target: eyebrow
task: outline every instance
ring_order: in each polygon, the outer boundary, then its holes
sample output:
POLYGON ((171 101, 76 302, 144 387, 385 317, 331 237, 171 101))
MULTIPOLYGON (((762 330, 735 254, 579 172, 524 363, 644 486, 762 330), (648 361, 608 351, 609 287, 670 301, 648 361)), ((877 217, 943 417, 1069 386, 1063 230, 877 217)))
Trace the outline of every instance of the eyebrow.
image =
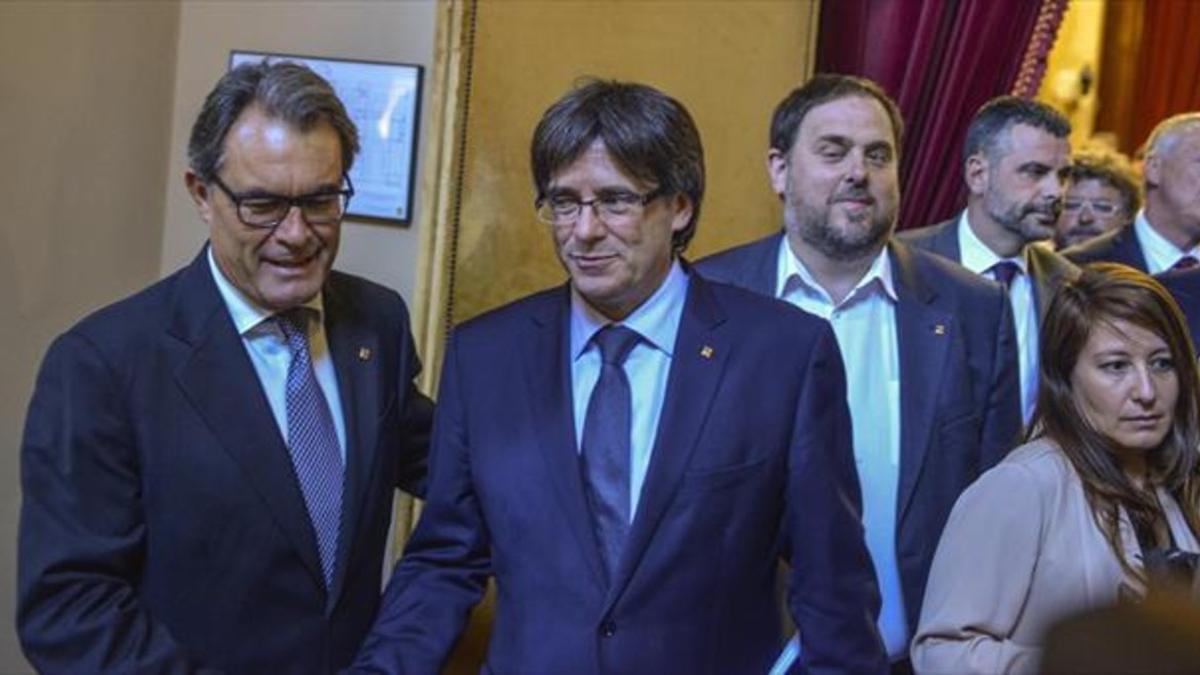
POLYGON ((342 182, 340 181, 336 184, 327 183, 317 186, 314 190, 293 196, 284 195, 277 193, 268 191, 262 188, 253 188, 235 194, 241 199, 270 198, 280 198, 284 199, 314 196, 336 192, 342 190, 342 182))

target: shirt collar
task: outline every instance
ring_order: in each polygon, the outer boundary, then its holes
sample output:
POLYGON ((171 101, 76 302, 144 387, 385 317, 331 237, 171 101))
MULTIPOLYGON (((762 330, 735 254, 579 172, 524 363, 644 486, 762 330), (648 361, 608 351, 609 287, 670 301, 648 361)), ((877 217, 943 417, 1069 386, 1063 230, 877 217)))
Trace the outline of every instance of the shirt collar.
POLYGON ((611 323, 617 323, 636 331, 646 343, 668 355, 672 356, 689 284, 688 274, 684 271, 678 260, 674 260, 670 268, 667 277, 653 294, 621 322, 613 322, 588 304, 572 287, 571 296, 571 360, 578 359, 587 348, 594 334, 611 323))
MULTIPOLYGON (((781 238, 777 267, 779 271, 776 288, 776 298, 783 298, 794 288, 799 287, 809 294, 818 296, 831 305, 832 301, 825 289, 819 284, 805 265, 792 250, 786 235, 781 238)), ((895 290, 888 248, 884 246, 864 275, 849 294, 842 300, 844 304, 862 293, 875 282, 892 301, 899 300, 895 290)))
MULTIPOLYGON (((230 314, 236 329, 239 335, 247 335, 276 314, 263 308, 254 302, 232 284, 216 264, 211 245, 206 250, 207 260, 219 293, 230 314)), ((315 311, 319 326, 323 318, 323 301, 322 292, 318 294, 302 305, 315 311)))
POLYGON ((958 227, 958 240, 960 252, 960 265, 977 274, 987 272, 995 265, 1000 262, 1010 262, 1015 264, 1023 274, 1028 274, 1028 264, 1024 254, 1027 246, 1022 248, 1022 253, 1010 258, 1001 258, 979 239, 971 227, 968 220, 967 212, 965 209, 959 218, 958 227))
POLYGON ((1151 274, 1155 274, 1168 270, 1182 258, 1189 255, 1200 258, 1200 245, 1189 251, 1183 251, 1160 234, 1148 221, 1143 208, 1136 214, 1133 226, 1151 274))

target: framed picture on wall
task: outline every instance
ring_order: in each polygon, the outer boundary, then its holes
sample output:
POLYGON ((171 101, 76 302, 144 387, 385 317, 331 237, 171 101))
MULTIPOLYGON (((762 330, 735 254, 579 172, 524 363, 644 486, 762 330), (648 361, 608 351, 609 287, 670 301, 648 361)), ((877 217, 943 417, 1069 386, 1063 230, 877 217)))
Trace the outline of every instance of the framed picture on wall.
POLYGON ((271 61, 290 61, 304 64, 330 82, 357 126, 360 138, 361 149, 349 174, 355 191, 347 212, 352 217, 405 224, 411 223, 413 194, 423 69, 421 65, 314 57, 235 50, 230 53, 229 69, 248 62, 271 61))

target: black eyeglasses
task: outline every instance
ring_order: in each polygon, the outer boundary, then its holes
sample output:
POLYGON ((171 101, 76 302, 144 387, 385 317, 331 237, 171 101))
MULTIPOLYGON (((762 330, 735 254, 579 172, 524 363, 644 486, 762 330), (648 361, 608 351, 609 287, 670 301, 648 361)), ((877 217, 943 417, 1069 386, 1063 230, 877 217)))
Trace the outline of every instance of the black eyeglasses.
POLYGON ((329 190, 293 197, 256 192, 247 194, 236 194, 215 174, 212 180, 234 204, 239 218, 243 224, 255 228, 274 228, 285 219, 293 206, 299 208, 304 219, 309 225, 326 225, 336 223, 344 217, 350 200, 355 192, 348 174, 342 174, 346 188, 341 190, 329 190))
POLYGON ((576 196, 569 194, 555 194, 538 199, 535 203, 538 219, 547 224, 562 227, 573 225, 579 218, 584 207, 591 207, 595 215, 601 220, 610 224, 620 224, 640 217, 643 213, 646 205, 667 193, 664 189, 658 188, 644 194, 628 191, 602 192, 590 200, 581 200, 576 196))

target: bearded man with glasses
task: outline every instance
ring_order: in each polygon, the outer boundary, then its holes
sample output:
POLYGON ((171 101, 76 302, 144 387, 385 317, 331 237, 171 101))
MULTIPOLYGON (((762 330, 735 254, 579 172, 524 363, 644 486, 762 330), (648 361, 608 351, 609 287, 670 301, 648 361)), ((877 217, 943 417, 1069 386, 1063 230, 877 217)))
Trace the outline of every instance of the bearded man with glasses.
POLYGON ((546 222, 569 282, 517 301, 457 327, 447 347, 431 454, 431 481, 425 510, 386 592, 382 612, 351 672, 440 673, 470 611, 494 576, 498 599, 484 673, 764 673, 784 641, 774 593, 779 560, 791 562, 789 608, 806 650, 798 667, 814 673, 880 673, 886 666, 874 622, 879 596, 863 538, 840 355, 829 324, 784 304, 699 277, 681 257, 696 228, 705 184, 700 136, 684 106, 656 89, 637 84, 593 80, 568 93, 546 111, 534 134, 531 151, 537 217, 546 222))
POLYGON ((358 148, 357 130, 328 82, 301 65, 263 62, 234 68, 211 91, 192 129, 185 182, 210 238, 193 263, 153 286, 86 318, 52 343, 40 371, 21 448, 23 500, 19 534, 18 631, 27 658, 41 672, 78 673, 127 672, 330 673, 348 665, 375 616, 395 487, 423 494, 431 402, 412 386, 419 367, 403 301, 393 290, 332 270, 345 211, 354 192, 348 174, 358 148))

